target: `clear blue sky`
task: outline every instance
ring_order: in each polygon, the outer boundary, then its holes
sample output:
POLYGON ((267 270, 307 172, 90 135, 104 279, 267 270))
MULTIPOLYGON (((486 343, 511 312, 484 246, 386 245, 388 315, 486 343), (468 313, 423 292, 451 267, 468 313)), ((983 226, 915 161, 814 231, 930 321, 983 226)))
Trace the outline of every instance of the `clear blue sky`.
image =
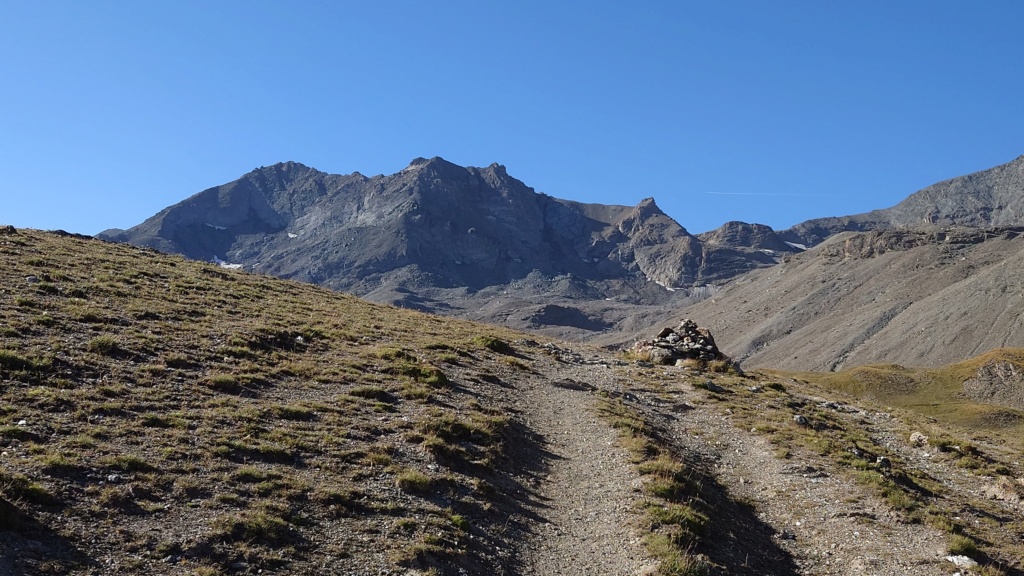
POLYGON ((930 183, 1005 163, 1024 153, 1024 2, 943 0, 831 2, 820 1, 463 1, 46 1, 0 0, 0 223, 87 233, 136 224, 160 210, 206 188, 233 180, 256 167, 291 159, 331 173, 391 174, 416 157, 441 156, 460 165, 485 166, 495 161, 539 192, 580 201, 629 205, 652 195, 666 212, 695 234, 732 220, 764 223, 780 229, 813 217, 849 214, 890 206, 930 183))

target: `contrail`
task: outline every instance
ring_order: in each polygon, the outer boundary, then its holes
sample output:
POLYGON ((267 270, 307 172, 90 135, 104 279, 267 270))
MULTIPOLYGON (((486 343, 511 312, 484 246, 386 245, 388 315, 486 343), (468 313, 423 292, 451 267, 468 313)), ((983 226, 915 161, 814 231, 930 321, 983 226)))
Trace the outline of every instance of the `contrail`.
POLYGON ((782 196, 805 197, 821 197, 827 195, 821 194, 810 194, 788 193, 770 193, 748 192, 701 192, 702 194, 713 195, 732 195, 755 196, 782 196))

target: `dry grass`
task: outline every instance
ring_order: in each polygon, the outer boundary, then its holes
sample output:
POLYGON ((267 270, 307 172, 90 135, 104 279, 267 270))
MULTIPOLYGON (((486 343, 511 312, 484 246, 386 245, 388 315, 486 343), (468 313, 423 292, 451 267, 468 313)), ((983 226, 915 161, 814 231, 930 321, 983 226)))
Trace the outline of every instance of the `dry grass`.
POLYGON ((648 550, 659 562, 658 573, 667 576, 697 576, 708 573, 711 567, 704 559, 692 553, 704 531, 709 518, 708 511, 703 510, 698 488, 691 479, 692 474, 680 459, 671 453, 667 444, 637 410, 618 399, 604 398, 597 404, 597 412, 607 423, 618 431, 620 442, 629 451, 633 461, 644 480, 644 499, 641 506, 647 531, 645 541, 648 550))
POLYGON ((1003 348, 991 351, 966 361, 936 368, 919 368, 894 365, 875 365, 858 367, 833 373, 801 373, 771 372, 779 378, 790 378, 815 383, 832 392, 838 392, 860 400, 911 410, 944 423, 972 431, 994 434, 1015 446, 1019 450, 1024 450, 1024 413, 1005 406, 971 401, 964 396, 962 383, 974 377, 981 367, 1003 362, 1024 371, 1024 349, 1011 349, 1003 348))
POLYGON ((4 546, 24 572, 92 573, 101 564, 105 573, 178 573, 175 562, 185 562, 194 573, 229 571, 232 565, 291 572, 344 571, 356 557, 378 565, 400 564, 425 570, 457 561, 472 567, 467 528, 506 521, 497 511, 504 495, 476 489, 499 475, 507 420, 495 415, 508 412, 490 399, 495 386, 462 375, 509 369, 511 332, 368 303, 316 287, 236 272, 128 246, 24 230, 0 239, 0 418, 0 530, 35 527, 4 546), (47 541, 45 561, 22 552, 30 539, 47 541), (417 518, 415 530, 394 532, 391 527, 400 518, 417 518))

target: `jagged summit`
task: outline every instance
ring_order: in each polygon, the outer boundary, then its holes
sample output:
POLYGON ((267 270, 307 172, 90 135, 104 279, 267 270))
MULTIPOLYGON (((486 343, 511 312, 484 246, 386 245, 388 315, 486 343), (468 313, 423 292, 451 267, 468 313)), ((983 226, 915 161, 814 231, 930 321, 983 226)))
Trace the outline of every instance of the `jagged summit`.
POLYGON ((476 304, 468 305, 466 292, 515 287, 514 293, 538 305, 584 299, 638 304, 664 302, 677 297, 673 290, 721 281, 742 270, 768 263, 762 255, 736 267, 743 254, 720 258, 724 267, 711 264, 723 247, 706 247, 648 198, 632 207, 571 202, 538 193, 495 162, 484 168, 459 166, 438 156, 414 159, 397 174, 373 176, 328 174, 292 161, 259 168, 235 181, 200 192, 127 231, 110 230, 101 237, 178 253, 194 259, 225 262, 258 272, 322 284, 378 300, 432 310, 479 309, 476 304))
MULTIPOLYGON (((164 210, 130 230, 109 230, 101 237, 151 247, 205 261, 217 261, 254 271, 321 284, 382 302, 529 328, 541 322, 553 336, 590 337, 605 329, 623 338, 642 328, 652 309, 664 306, 678 308, 708 296, 741 275, 785 261, 807 250, 806 262, 821 257, 815 247, 840 232, 921 230, 895 242, 930 243, 946 253, 954 248, 946 228, 1024 226, 1024 157, 985 171, 941 182, 915 193, 896 206, 859 215, 811 220, 780 233, 760 224, 729 221, 716 230, 694 235, 660 209, 653 198, 645 198, 634 206, 591 204, 559 199, 539 193, 495 162, 485 167, 463 167, 438 157, 416 159, 396 174, 372 176, 328 174, 294 161, 258 168, 235 181, 211 188, 164 210)), ((795 274, 795 263, 757 277, 746 276, 742 283, 765 282, 752 290, 770 294, 783 273, 795 274)), ((760 320, 764 334, 785 333, 794 327, 784 317, 760 320)), ((867 273, 882 286, 900 282, 888 270, 872 270, 867 273)), ((825 324, 844 307, 826 297, 821 319, 825 324)), ((743 297, 735 304, 743 327, 754 312, 743 297)), ((797 282, 830 292, 818 276, 811 275, 797 282)), ((877 325, 885 325, 896 312, 886 308, 877 325)), ((821 348, 821 339, 808 337, 803 340, 821 348)), ((855 334, 851 346, 863 340, 855 334)), ((863 303, 849 309, 865 310, 863 303)), ((764 347, 760 339, 750 346, 764 347)))

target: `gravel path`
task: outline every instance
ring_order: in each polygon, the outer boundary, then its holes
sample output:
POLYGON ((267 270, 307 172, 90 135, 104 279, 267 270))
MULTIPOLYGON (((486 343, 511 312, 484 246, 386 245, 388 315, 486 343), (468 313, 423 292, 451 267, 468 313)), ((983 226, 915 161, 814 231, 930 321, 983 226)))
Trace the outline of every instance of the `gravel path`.
MULTIPOLYGON (((532 513, 542 520, 528 523, 527 536, 520 535, 517 574, 578 576, 594 574, 632 576, 657 573, 657 563, 645 552, 638 523, 637 501, 641 498, 642 482, 610 426, 596 416, 592 405, 605 393, 624 399, 630 406, 646 414, 687 467, 692 468, 700 499, 711 520, 695 551, 715 565, 712 574, 796 576, 801 575, 840 575, 844 576, 952 574, 958 570, 946 560, 950 534, 925 523, 914 523, 878 496, 872 486, 858 483, 853 473, 828 458, 792 445, 789 458, 782 459, 767 437, 739 425, 727 401, 710 398, 707 390, 695 388, 686 372, 669 369, 652 379, 650 373, 634 379, 633 368, 607 367, 564 348, 559 350, 560 363, 538 358, 535 377, 517 383, 518 412, 528 428, 541 437, 547 455, 545 472, 532 480, 532 513)), ((957 520, 974 527, 985 520, 972 503, 984 498, 989 482, 908 445, 909 429, 887 414, 862 409, 837 413, 837 417, 865 430, 907 464, 922 470, 945 486, 942 500, 956 510, 957 520)), ((1016 502, 999 502, 986 505, 1010 520, 1020 516, 1016 502)))
MULTIPOLYGON (((587 392, 554 385, 549 381, 540 380, 529 384, 522 390, 524 416, 529 426, 544 437, 547 450, 553 454, 548 474, 536 488, 542 504, 536 513, 544 519, 523 549, 524 576, 564 575, 568 576, 601 574, 611 576, 629 576, 653 569, 636 528, 635 504, 640 495, 641 483, 624 450, 617 446, 615 432, 596 417, 592 409, 593 395, 587 392)), ((593 367, 587 380, 593 382, 609 372, 607 368, 593 367)), ((580 377, 578 372, 564 371, 564 375, 580 377)))
POLYGON ((901 521, 887 506, 864 488, 832 470, 827 462, 811 462, 806 457, 794 462, 775 458, 773 447, 762 437, 743 433, 730 422, 729 416, 709 407, 691 411, 674 431, 674 439, 678 444, 705 455, 715 466, 714 473, 721 483, 728 486, 731 496, 753 504, 759 519, 774 529, 779 546, 793 556, 799 574, 864 576, 878 574, 891 574, 931 576, 951 566, 943 561, 947 536, 930 527, 901 521))

